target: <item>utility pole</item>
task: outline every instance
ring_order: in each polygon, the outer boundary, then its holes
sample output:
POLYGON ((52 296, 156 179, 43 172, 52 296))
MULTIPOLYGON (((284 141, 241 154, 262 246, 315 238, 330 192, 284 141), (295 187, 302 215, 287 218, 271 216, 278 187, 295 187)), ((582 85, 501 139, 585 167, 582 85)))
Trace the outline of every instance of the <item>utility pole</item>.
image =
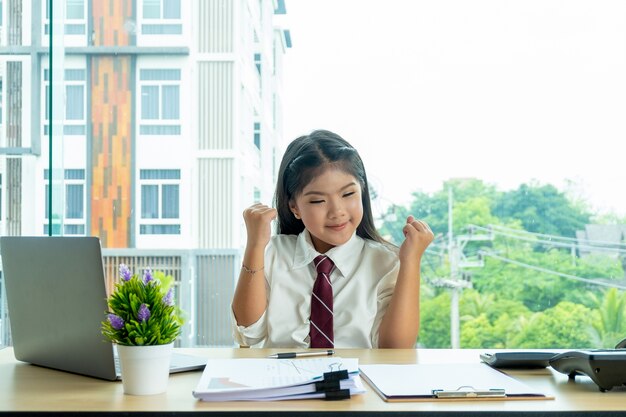
POLYGON ((451 346, 454 350, 460 348, 460 328, 459 305, 459 289, 457 285, 458 281, 458 249, 455 243, 453 233, 453 194, 452 187, 449 187, 448 192, 448 253, 450 268, 451 304, 450 316, 451 324, 450 328, 451 346))
POLYGON ((450 273, 448 277, 430 279, 430 284, 436 287, 447 288, 451 290, 450 321, 451 348, 460 348, 460 321, 459 306, 460 294, 464 288, 472 288, 472 283, 461 276, 462 269, 476 267, 481 267, 485 265, 482 259, 476 260, 468 259, 463 252, 466 246, 469 241, 480 241, 493 240, 493 235, 491 231, 486 234, 477 234, 474 228, 470 227, 469 233, 464 235, 454 236, 453 229, 453 191, 451 186, 448 191, 448 243, 447 248, 450 273))

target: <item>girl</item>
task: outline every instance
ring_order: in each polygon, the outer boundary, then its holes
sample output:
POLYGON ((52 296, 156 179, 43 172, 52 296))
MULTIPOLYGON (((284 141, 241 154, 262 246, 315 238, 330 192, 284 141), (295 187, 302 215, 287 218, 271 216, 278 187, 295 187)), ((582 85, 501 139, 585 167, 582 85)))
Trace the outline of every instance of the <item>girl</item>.
POLYGON ((386 242, 379 234, 374 225, 365 170, 358 152, 346 141, 330 131, 317 130, 290 143, 281 162, 275 196, 275 209, 257 203, 243 212, 248 237, 242 267, 232 304, 235 340, 241 345, 260 345, 264 347, 301 347, 410 348, 414 346, 419 328, 419 293, 421 256, 434 237, 427 224, 409 216, 403 229, 405 239, 399 249, 386 242), (271 237, 271 221, 278 217, 277 235, 271 237))

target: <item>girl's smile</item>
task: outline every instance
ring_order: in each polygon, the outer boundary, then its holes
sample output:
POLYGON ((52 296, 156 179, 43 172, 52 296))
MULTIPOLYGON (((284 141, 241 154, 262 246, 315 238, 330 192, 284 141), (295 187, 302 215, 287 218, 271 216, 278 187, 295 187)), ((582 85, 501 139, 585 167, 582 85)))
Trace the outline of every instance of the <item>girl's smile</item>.
POLYGON ((347 227, 348 223, 347 222, 342 224, 336 225, 332 225, 326 227, 328 227, 335 231, 340 231, 347 227))

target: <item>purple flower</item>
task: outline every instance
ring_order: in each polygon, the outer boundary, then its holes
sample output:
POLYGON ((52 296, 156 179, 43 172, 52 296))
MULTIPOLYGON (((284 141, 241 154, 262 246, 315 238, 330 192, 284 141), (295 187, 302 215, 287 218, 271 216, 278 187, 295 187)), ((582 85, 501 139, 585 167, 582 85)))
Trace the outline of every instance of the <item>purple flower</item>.
POLYGON ((152 275, 151 270, 152 269, 148 268, 144 270, 144 274, 143 279, 144 284, 149 284, 147 283, 153 280, 153 279, 152 275))
POLYGON ((142 303, 140 306, 137 316, 137 317, 140 322, 143 321, 147 321, 150 317, 150 311, 145 303, 142 303))
POLYGON ((125 264, 120 264, 119 268, 119 272, 120 276, 123 280, 124 281, 129 281, 131 278, 131 273, 129 267, 125 264))
POLYGON ((121 330, 124 326, 124 320, 120 317, 114 314, 108 314, 108 319, 112 327, 117 330, 121 330))
POLYGON ((172 306, 173 304, 173 292, 171 287, 166 294, 162 299, 165 305, 166 304, 168 306, 172 306))

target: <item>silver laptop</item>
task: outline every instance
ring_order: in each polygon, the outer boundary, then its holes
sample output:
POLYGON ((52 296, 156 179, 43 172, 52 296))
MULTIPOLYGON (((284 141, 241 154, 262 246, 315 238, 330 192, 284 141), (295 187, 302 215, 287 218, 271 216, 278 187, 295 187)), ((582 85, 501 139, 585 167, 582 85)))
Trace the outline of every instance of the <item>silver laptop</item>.
MULTIPOLYGON (((101 324, 107 310, 105 282, 100 243, 98 237, 0 237, 0 251, 15 359, 46 367, 109 380, 119 379, 119 370, 116 365, 114 346, 101 335, 101 324)), ((178 372, 203 369, 206 363, 206 358, 175 353, 172 358, 171 372, 178 372)))

